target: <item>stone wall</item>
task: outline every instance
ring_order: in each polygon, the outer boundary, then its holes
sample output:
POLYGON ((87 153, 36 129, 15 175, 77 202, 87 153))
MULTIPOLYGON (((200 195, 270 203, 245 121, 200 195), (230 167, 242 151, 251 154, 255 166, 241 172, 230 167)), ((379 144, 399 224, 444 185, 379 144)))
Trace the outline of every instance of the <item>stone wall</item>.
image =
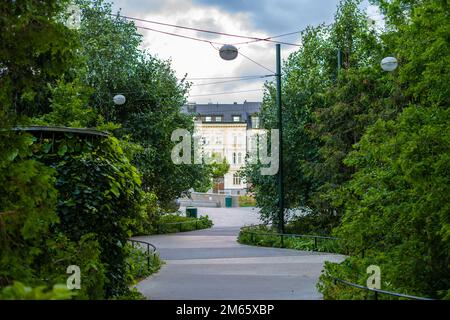
MULTIPOLYGON (((200 204, 196 206, 202 206, 202 204, 211 204, 212 207, 214 204, 219 207, 225 207, 225 199, 226 195, 224 194, 208 193, 202 193, 192 192, 191 194, 191 198, 184 198, 180 199, 180 203, 181 205, 186 204, 190 204, 195 205, 195 202, 196 203, 200 204), (188 200, 192 200, 192 202, 190 201, 188 200)), ((232 206, 234 207, 239 207, 238 196, 231 196, 232 198, 232 206)))

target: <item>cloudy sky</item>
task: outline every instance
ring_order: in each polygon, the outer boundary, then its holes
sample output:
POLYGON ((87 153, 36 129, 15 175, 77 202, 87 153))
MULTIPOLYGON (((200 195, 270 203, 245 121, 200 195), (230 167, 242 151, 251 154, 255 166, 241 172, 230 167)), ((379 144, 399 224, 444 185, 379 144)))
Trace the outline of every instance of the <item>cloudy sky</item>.
MULTIPOLYGON (((171 24, 261 38, 302 30, 307 26, 332 22, 335 11, 339 0, 112 0, 114 11, 121 9, 122 15, 171 24)), ((275 44, 266 42, 237 45, 241 54, 234 61, 226 61, 221 59, 217 50, 220 46, 181 38, 142 29, 138 29, 143 35, 143 48, 162 59, 171 59, 172 66, 180 78, 187 74, 189 78, 206 78, 266 75, 275 70, 275 44), (247 59, 243 55, 259 63, 259 65, 247 59)), ((249 81, 238 81, 210 84, 230 80, 195 80, 188 101, 200 103, 227 103, 249 101, 261 101, 263 84, 267 77, 249 81), (258 90, 233 94, 215 94, 226 92, 243 91, 258 90)), ((245 39, 217 35, 136 21, 136 25, 220 43, 240 43, 245 39)), ((280 41, 300 44, 299 34, 276 39, 280 41)), ((286 58, 298 47, 282 45, 282 59, 286 58)), ((371 15, 376 15, 375 9, 363 3, 371 15)))

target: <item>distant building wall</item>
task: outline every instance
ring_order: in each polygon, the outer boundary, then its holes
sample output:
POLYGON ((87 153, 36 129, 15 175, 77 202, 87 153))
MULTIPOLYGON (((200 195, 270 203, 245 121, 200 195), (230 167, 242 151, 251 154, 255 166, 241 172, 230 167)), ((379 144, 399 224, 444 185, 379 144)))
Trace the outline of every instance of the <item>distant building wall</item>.
POLYGON ((245 102, 242 104, 190 104, 183 106, 183 113, 192 114, 195 119, 195 136, 199 139, 201 147, 201 152, 206 156, 210 156, 214 153, 226 158, 230 166, 229 172, 224 177, 224 192, 231 194, 246 194, 247 185, 237 176, 238 172, 245 163, 246 155, 254 148, 256 148, 256 143, 251 142, 254 136, 261 133, 259 115, 261 103, 257 102, 245 102))

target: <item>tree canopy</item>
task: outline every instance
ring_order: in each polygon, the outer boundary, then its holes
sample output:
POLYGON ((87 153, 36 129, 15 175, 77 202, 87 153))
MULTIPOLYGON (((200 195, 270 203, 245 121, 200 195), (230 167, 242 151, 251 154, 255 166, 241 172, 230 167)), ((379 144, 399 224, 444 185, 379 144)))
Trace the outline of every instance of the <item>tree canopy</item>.
MULTIPOLYGON (((300 209, 306 216, 291 218, 286 210, 285 217, 303 233, 336 234, 351 256, 343 264, 327 264, 319 286, 326 298, 362 298, 363 294, 351 289, 336 287, 330 279, 330 275, 365 285, 367 265, 375 264, 381 267, 383 288, 388 290, 432 297, 448 297, 450 244, 449 235, 448 161, 450 148, 448 115, 450 75, 448 68, 450 56, 448 41, 450 22, 447 1, 414 1, 400 0, 371 2, 379 6, 385 16, 385 26, 379 27, 367 23, 368 17, 358 9, 360 1, 344 0, 339 3, 334 22, 328 26, 308 27, 302 34, 302 47, 285 61, 283 67, 283 100, 284 160, 286 203, 289 209, 300 209), (395 56, 399 62, 398 69, 391 73, 385 72, 380 68, 380 61, 387 56, 395 56)), ((248 164, 242 174, 252 185, 252 190, 256 192, 256 200, 266 221, 278 224, 278 196, 275 177, 259 175, 258 165, 248 164)), ((274 83, 267 83, 262 112, 265 129, 277 128, 274 83)))

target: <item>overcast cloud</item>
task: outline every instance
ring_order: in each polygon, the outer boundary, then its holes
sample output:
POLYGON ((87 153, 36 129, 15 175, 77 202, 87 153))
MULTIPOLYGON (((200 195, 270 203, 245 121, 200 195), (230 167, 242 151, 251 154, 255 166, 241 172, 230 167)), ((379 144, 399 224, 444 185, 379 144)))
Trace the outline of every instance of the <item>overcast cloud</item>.
MULTIPOLYGON (((332 22, 338 0, 192 0, 114 0, 113 10, 120 10, 123 15, 173 24, 223 32, 258 37, 266 37, 305 29, 309 25, 332 22)), ((234 61, 226 61, 221 59, 216 49, 208 43, 189 40, 144 30, 138 29, 144 35, 143 48, 162 59, 171 59, 172 65, 178 76, 182 77, 186 74, 190 77, 221 77, 251 75, 265 75, 271 73, 240 55, 234 61)), ((263 89, 264 79, 253 81, 233 82, 211 85, 192 86, 190 101, 200 103, 212 102, 227 103, 249 101, 262 101, 262 91, 234 94, 205 96, 199 97, 195 95, 225 92, 263 89)), ((259 42, 251 44, 238 46, 240 52, 271 70, 275 71, 275 44, 259 42)), ((222 43, 242 43, 242 39, 214 35, 200 32, 160 26, 137 21, 137 25, 222 43)), ((282 45, 282 55, 283 59, 296 50, 296 47, 282 45)), ((300 35, 278 38, 282 41, 300 43, 300 35)), ((219 81, 219 80, 195 81, 195 85, 219 81)), ((374 14, 372 7, 369 13, 374 14)))

